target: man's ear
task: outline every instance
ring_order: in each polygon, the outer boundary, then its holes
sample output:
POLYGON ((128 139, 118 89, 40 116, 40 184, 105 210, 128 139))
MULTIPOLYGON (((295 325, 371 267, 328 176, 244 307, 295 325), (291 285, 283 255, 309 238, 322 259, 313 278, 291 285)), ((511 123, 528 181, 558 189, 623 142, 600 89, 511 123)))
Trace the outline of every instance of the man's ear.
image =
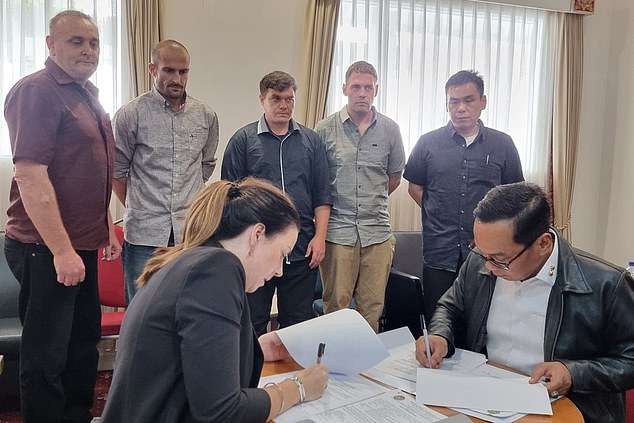
POLYGON ((49 55, 52 56, 56 55, 55 54, 54 47, 54 40, 52 35, 47 35, 45 39, 46 40, 46 44, 49 51, 49 55))
POLYGON ((551 247, 554 243, 555 242, 551 233, 547 232, 543 234, 536 240, 536 242, 540 251, 544 252, 546 254, 550 254, 551 250, 551 247))

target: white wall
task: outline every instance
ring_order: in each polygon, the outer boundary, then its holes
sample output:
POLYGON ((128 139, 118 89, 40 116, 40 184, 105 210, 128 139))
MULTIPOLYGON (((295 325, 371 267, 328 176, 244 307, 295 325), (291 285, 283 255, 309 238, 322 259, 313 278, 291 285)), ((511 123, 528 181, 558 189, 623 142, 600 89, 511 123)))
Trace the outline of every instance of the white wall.
POLYGON ((623 266, 630 260, 634 260, 634 237, 633 222, 634 198, 631 194, 633 177, 630 167, 634 160, 634 143, 631 138, 634 130, 634 80, 634 4, 629 0, 606 0, 597 5, 594 16, 584 17, 584 89, 582 107, 581 140, 573 205, 573 240, 576 245, 623 266))
POLYGON ((187 91, 192 95, 208 103, 218 114, 220 126, 220 144, 218 148, 218 163, 212 179, 219 179, 221 159, 228 139, 239 128, 258 119, 262 113, 258 98, 260 79, 270 71, 281 70, 289 73, 298 79, 306 0, 177 0, 162 0, 161 5, 164 25, 162 37, 179 40, 189 49, 191 57, 191 68, 187 91))
POLYGON ((603 171, 611 174, 611 180, 601 187, 610 193, 609 202, 605 202, 607 224, 604 243, 604 257, 623 265, 629 260, 634 260, 634 184, 633 170, 634 164, 634 101, 634 19, 634 3, 630 0, 612 0, 611 21, 610 31, 611 39, 608 65, 607 106, 605 112, 605 136, 613 139, 613 149, 605 152, 612 155, 612 165, 603 171))

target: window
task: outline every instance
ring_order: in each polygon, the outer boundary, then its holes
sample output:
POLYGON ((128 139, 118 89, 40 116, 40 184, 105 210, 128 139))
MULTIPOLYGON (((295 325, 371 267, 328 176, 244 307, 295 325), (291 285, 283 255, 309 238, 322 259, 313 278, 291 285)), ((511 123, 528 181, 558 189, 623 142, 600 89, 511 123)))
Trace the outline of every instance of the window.
POLYGON ((475 69, 483 75, 488 104, 481 117, 485 125, 508 133, 513 139, 521 157, 525 179, 546 186, 552 116, 555 13, 527 8, 458 0, 342 0, 327 108, 328 115, 338 110, 347 102, 341 90, 347 68, 353 61, 366 60, 375 66, 379 75, 379 92, 375 104, 378 110, 398 122, 401 129, 407 155, 421 135, 446 124, 449 119, 445 106, 444 84, 450 75, 461 69, 475 69))
MULTIPOLYGON (((65 9, 76 9, 93 16, 100 33, 100 62, 97 71, 90 80, 99 88, 100 100, 106 111, 112 115, 121 104, 121 91, 120 86, 121 76, 121 25, 120 0, 1 0, 0 5, 0 97, 3 106, 8 91, 19 79, 42 68, 48 55, 45 38, 48 33, 48 22, 58 12, 65 9)), ((3 116, 0 120, 0 156, 7 156, 11 155, 6 122, 3 116)))

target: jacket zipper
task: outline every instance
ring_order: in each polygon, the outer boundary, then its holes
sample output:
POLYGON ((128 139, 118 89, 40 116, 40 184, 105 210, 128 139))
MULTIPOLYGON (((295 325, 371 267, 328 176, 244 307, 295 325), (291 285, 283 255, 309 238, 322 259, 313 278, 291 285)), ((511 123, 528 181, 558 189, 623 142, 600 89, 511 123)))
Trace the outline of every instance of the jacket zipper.
MULTIPOLYGON (((283 144, 286 139, 290 136, 289 132, 281 141, 280 139, 279 156, 280 171, 281 177, 281 184, 282 190, 286 195, 285 184, 284 174, 283 157, 283 144)), ((286 255, 285 258, 285 263, 290 266, 290 260, 288 255, 286 255)))

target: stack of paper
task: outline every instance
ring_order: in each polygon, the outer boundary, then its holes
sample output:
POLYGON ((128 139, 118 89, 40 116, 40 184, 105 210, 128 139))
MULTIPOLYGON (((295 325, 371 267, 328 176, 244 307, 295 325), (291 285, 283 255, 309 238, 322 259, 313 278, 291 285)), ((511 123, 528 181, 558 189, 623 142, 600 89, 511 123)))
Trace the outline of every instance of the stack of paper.
POLYGON ((417 402, 421 404, 465 408, 477 410, 494 410, 498 412, 526 413, 552 415, 552 410, 547 390, 542 384, 531 384, 514 380, 506 380, 483 376, 476 376, 449 371, 433 369, 419 368, 417 378, 417 402))
MULTIPOLYGON (((453 357, 444 359, 440 369, 445 372, 435 373, 439 370, 424 369, 421 371, 433 373, 431 378, 418 381, 418 371, 422 368, 415 358, 415 342, 406 327, 378 335, 389 350, 389 357, 363 374, 390 386, 396 387, 406 392, 417 393, 417 401, 422 404, 447 406, 461 413, 470 415, 495 423, 510 423, 530 413, 552 415, 547 392, 543 386, 529 385, 527 377, 486 364, 486 359, 484 355, 458 349, 453 357), (516 388, 520 390, 527 389, 533 394, 537 403, 532 402, 531 396, 521 396, 522 407, 497 402, 493 404, 477 401, 478 394, 485 392, 479 385, 493 386, 503 380, 516 384, 508 388, 501 388, 505 393, 514 392, 516 388), (437 395, 443 394, 447 396, 443 402, 419 392, 424 384, 437 395), (437 383, 437 378, 447 374, 453 378, 445 385, 437 383), (464 392, 460 393, 457 386, 471 386, 464 392), (462 402, 463 398, 469 399, 468 403, 462 402), (481 379, 467 380, 476 377, 481 379)), ((493 398, 504 399, 487 393, 489 399, 493 398)))

